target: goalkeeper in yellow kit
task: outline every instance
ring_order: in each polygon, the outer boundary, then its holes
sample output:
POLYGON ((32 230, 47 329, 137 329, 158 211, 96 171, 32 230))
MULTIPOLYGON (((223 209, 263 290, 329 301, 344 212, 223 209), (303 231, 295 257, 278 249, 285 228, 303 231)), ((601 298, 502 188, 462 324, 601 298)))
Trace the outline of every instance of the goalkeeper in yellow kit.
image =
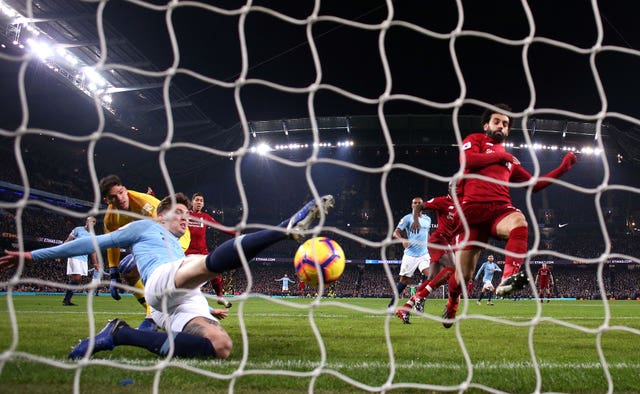
MULTIPOLYGON (((105 203, 108 204, 107 212, 104 217, 104 223, 105 233, 112 232, 129 223, 147 217, 156 218, 159 200, 151 194, 128 190, 122 183, 119 177, 115 175, 108 175, 100 180, 99 185, 100 191, 105 203)), ((150 310, 144 297, 144 287, 131 254, 120 261, 120 248, 111 248, 106 251, 111 279, 110 288, 111 295, 116 301, 121 299, 118 283, 123 279, 129 285, 138 289, 133 294, 141 305, 147 310, 147 316, 137 329, 157 331, 157 326, 150 317, 150 310)), ((188 230, 179 240, 181 247, 186 251, 190 242, 190 234, 188 230)))

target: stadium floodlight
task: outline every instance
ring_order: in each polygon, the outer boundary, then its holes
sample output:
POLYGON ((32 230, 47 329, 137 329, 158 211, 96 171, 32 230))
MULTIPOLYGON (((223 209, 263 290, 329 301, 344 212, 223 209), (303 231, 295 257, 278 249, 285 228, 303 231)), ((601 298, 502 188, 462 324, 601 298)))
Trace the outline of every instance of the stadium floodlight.
POLYGON ((18 16, 19 15, 15 10, 4 3, 5 2, 0 1, 0 9, 3 14, 10 18, 14 18, 18 16))
POLYGON ((53 56, 53 51, 51 47, 46 42, 30 38, 25 42, 31 47, 31 51, 42 60, 45 60, 53 56))
POLYGON ((266 154, 268 152, 272 150, 270 146, 269 145, 265 143, 262 143, 257 146, 258 147, 252 148, 252 152, 258 153, 258 154, 262 156, 266 154))
MULTIPOLYGON (((82 70, 86 78, 88 78, 90 82, 94 84, 98 87, 104 87, 107 83, 107 82, 94 68, 90 67, 84 67, 82 70)), ((91 89, 94 90, 96 89, 91 89)))
POLYGON ((592 147, 586 146, 581 149, 581 153, 588 155, 591 155, 595 153, 594 149, 592 147))
POLYGON ((69 64, 73 66, 77 65, 79 63, 79 59, 78 59, 73 55, 68 52, 65 48, 61 46, 57 46, 56 48, 56 52, 58 56, 64 60, 69 64))
POLYGON ((354 142, 352 140, 348 140, 346 141, 341 141, 337 143, 337 146, 340 147, 349 147, 354 146, 354 142))

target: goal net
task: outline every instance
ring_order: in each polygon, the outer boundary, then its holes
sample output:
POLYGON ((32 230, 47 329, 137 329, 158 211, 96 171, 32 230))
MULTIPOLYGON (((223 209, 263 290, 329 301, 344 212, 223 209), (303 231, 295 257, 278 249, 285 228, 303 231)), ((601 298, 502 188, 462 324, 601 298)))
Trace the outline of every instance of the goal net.
MULTIPOLYGON (((42 391, 50 381, 55 391, 116 390, 114 382, 156 392, 207 388, 232 392, 341 392, 440 391, 535 392, 635 391, 640 343, 636 301, 640 298, 637 239, 640 227, 637 105, 628 97, 635 89, 632 68, 640 59, 629 9, 587 0, 551 5, 538 2, 403 1, 316 2, 0 0, 0 94, 3 106, 0 116, 2 248, 22 251, 60 244, 89 214, 98 217, 98 235, 106 209, 97 183, 105 175, 116 174, 133 190, 162 197, 176 192, 203 193, 207 212, 222 225, 207 223, 210 248, 228 239, 221 230, 249 233, 284 221, 305 202, 328 193, 336 198, 335 208, 311 234, 329 236, 341 244, 347 256, 346 270, 338 282, 315 287, 283 286, 284 273, 298 283, 291 261, 298 245, 290 240, 273 246, 241 268, 225 274, 225 297, 233 303, 223 324, 235 343, 228 360, 166 359, 138 350, 102 352, 78 361, 67 360, 68 348, 76 339, 95 335, 107 320, 130 313, 130 321, 144 317, 139 305, 126 297, 117 303, 108 296, 109 271, 70 286, 61 261, 23 265, 0 272, 3 305, 0 327, 0 385, 42 391), (464 178, 459 158, 463 138, 481 130, 478 115, 501 101, 513 107, 511 133, 505 146, 534 177, 528 184, 510 184, 513 202, 526 216, 530 233, 524 267, 530 283, 512 298, 495 300, 493 308, 477 301, 482 283, 465 292, 452 330, 441 327, 446 285, 433 291, 423 312, 412 312, 411 325, 404 325, 394 314, 422 279, 417 272, 403 295, 396 290, 403 248, 392 235, 400 218, 411 212, 411 199, 447 195, 449 182, 464 178), (573 170, 536 195, 531 185, 557 165, 568 150, 579 156, 573 170), (541 293, 533 281, 542 263, 549 264, 555 279, 550 297, 541 293), (77 309, 59 308, 60 296, 71 289, 80 300, 77 309)), ((492 240, 483 249, 479 264, 491 253, 502 263, 507 255, 504 241, 492 240)), ((219 297, 204 288, 212 307, 219 297)), ((99 264, 106 270, 106 255, 98 254, 99 264)))

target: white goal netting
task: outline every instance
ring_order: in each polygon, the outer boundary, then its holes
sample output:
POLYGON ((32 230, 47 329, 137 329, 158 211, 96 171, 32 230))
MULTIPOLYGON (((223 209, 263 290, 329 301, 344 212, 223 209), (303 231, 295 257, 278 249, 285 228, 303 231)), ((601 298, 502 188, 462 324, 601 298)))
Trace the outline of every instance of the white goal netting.
MULTIPOLYGON (((96 333, 105 320, 123 313, 117 303, 100 312, 93 290, 106 291, 109 279, 69 287, 59 261, 0 273, 4 321, 1 327, 0 384, 35 386, 7 374, 36 364, 74 373, 67 388, 79 393, 99 368, 152 375, 151 391, 181 390, 180 373, 230 392, 279 392, 304 390, 385 392, 403 390, 517 392, 572 391, 630 391, 640 366, 631 354, 640 350, 640 330, 635 303, 640 295, 637 237, 640 228, 639 183, 633 173, 638 163, 638 117, 633 73, 640 57, 628 12, 590 0, 551 5, 529 2, 428 1, 297 2, 0 0, 2 114, 0 118, 2 247, 22 251, 58 243, 89 214, 102 218, 105 212, 97 181, 107 174, 118 174, 129 187, 144 193, 149 185, 159 198, 177 192, 203 192, 211 207, 210 213, 228 229, 249 232, 278 224, 310 199, 327 193, 336 196, 336 207, 314 232, 339 240, 349 259, 343 278, 335 285, 315 288, 283 290, 276 280, 291 269, 295 244, 277 245, 225 278, 234 305, 224 323, 235 342, 232 358, 224 361, 112 358, 106 352, 75 362, 51 355, 67 351, 36 350, 21 315, 33 312, 20 294, 61 294, 71 288, 87 295, 81 329, 67 340, 96 333), (480 284, 462 299, 455 326, 445 331, 440 319, 445 289, 435 289, 424 313, 415 314, 411 326, 403 326, 386 303, 394 295, 402 249, 391 236, 399 218, 410 212, 411 198, 446 195, 448 182, 463 177, 458 158, 461 142, 469 133, 480 131, 478 114, 500 101, 512 106, 514 122, 508 148, 535 177, 526 185, 512 185, 513 203, 525 213, 529 226, 529 247, 524 266, 532 282, 514 300, 500 300, 497 311, 475 308, 480 284), (577 153, 575 168, 540 194, 530 192, 535 180, 559 164, 565 151, 577 153), (254 320, 280 318, 281 329, 274 328, 272 350, 255 352, 254 320), (551 304, 543 303, 533 280, 542 261, 550 264, 557 281, 551 304), (316 358, 299 357, 306 349, 285 352, 288 325, 304 328, 316 358), (255 311, 250 303, 264 301, 273 311, 255 311), (251 377, 279 378, 251 386, 251 377), (342 331, 328 335, 333 318, 342 331), (373 351, 359 346, 370 339, 373 351)), ((504 242, 491 242, 481 259, 490 252, 505 260, 504 242)), ((48 318, 53 326, 68 319, 63 313, 48 318)))

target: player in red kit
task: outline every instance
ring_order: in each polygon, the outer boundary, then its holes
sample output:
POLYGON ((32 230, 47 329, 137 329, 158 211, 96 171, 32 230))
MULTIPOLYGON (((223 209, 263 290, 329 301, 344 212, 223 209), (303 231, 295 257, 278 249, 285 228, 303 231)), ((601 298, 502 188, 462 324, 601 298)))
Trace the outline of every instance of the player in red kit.
MULTIPOLYGON (((459 253, 458 261, 462 278, 458 277, 458 272, 449 279, 449 298, 443 314, 443 325, 447 328, 451 327, 458 308, 459 298, 462 291, 460 283, 467 283, 473 276, 479 256, 483 248, 475 242, 487 243, 490 236, 507 241, 505 248, 506 255, 502 281, 495 291, 497 295, 504 296, 523 287, 527 281, 526 272, 519 272, 527 251, 528 231, 527 222, 523 213, 512 205, 509 189, 507 182, 517 183, 529 181, 533 176, 522 167, 520 161, 505 149, 503 142, 508 136, 511 128, 511 119, 506 113, 512 110, 504 104, 497 104, 495 109, 486 109, 481 118, 481 123, 484 133, 474 133, 463 139, 461 161, 464 166, 463 193, 461 204, 462 213, 469 226, 468 241, 476 241, 468 244, 459 253), (468 176, 478 175, 486 178, 482 179, 468 176)), ((577 159, 572 152, 566 154, 558 167, 543 176, 532 188, 536 192, 552 183, 548 178, 558 178, 570 169, 577 159)))
MULTIPOLYGON (((454 242, 454 237, 458 227, 458 223, 454 201, 449 193, 445 196, 435 197, 414 208, 414 223, 418 222, 416 217, 421 214, 423 209, 435 211, 437 216, 437 228, 429 236, 428 241, 431 260, 429 271, 429 277, 419 285, 414 295, 400 308, 396 311, 396 315, 406 324, 410 324, 410 310, 415 307, 416 311, 423 312, 425 298, 429 296, 432 290, 447 282, 451 275, 455 271, 453 250, 451 246, 454 242)), ((411 231, 415 231, 412 226, 411 231)))
MULTIPOLYGON (((206 237, 206 231, 211 225, 220 224, 208 214, 203 211, 204 203, 204 196, 200 193, 194 193, 191 202, 192 207, 189 213, 189 220, 188 225, 191 236, 191 240, 185 255, 198 254, 209 255, 206 237)), ((232 305, 229 301, 223 298, 224 281, 222 275, 218 275, 209 281, 216 294, 219 298, 217 303, 224 306, 229 309, 232 305)), ((221 231, 232 236, 237 236, 236 232, 222 229, 221 231)))
POLYGON ((546 293, 547 302, 550 302, 551 296, 550 286, 554 286, 554 281, 553 276, 550 269, 548 268, 547 263, 543 263, 541 267, 536 274, 535 283, 539 285, 539 290, 540 302, 543 302, 546 293))

